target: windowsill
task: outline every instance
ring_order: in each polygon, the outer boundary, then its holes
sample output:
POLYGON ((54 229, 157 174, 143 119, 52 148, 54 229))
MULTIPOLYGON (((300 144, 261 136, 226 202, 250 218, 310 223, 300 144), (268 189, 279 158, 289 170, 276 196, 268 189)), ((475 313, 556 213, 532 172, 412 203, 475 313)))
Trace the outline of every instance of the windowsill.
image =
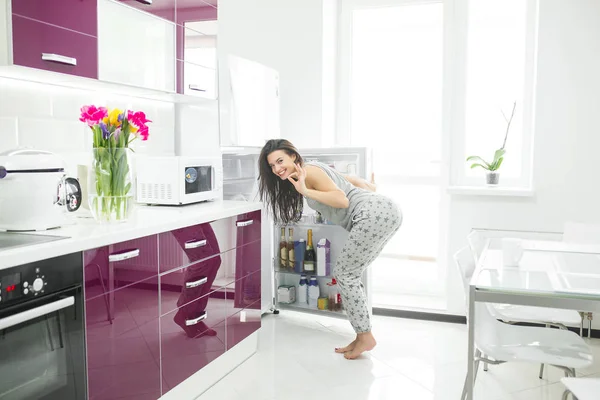
POLYGON ((489 186, 450 186, 447 190, 449 194, 454 195, 483 196, 494 196, 517 197, 534 197, 534 192, 533 188, 517 187, 489 186))

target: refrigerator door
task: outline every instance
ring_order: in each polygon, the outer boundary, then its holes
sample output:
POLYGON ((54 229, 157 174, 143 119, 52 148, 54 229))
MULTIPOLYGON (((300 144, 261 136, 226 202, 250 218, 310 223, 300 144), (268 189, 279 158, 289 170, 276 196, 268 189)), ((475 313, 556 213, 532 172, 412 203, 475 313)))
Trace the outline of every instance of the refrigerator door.
MULTIPOLYGON (((225 147, 221 149, 223 160, 223 200, 260 201, 258 191, 258 159, 261 148, 257 147, 225 147)), ((261 310, 263 314, 274 309, 274 283, 272 239, 273 235, 273 221, 267 209, 263 207, 261 230, 262 247, 261 256, 261 310)))
POLYGON ((299 151, 305 161, 316 160, 327 164, 344 174, 358 176, 364 179, 370 179, 372 171, 372 164, 371 149, 364 147, 333 147, 329 148, 301 148, 299 151))

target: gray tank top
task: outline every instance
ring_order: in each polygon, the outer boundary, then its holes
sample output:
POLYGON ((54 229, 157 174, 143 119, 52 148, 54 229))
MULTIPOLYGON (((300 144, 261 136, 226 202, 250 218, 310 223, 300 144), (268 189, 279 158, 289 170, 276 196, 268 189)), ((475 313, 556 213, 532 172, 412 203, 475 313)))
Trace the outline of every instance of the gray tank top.
POLYGON ((311 161, 304 163, 307 165, 312 165, 320 168, 331 178, 338 188, 344 192, 349 201, 349 208, 335 208, 324 204, 312 199, 306 198, 307 203, 309 207, 321 213, 324 218, 337 225, 341 226, 348 231, 351 229, 354 216, 360 212, 364 203, 365 203, 375 194, 365 189, 356 187, 346 180, 344 176, 336 170, 323 163, 315 161, 311 161))

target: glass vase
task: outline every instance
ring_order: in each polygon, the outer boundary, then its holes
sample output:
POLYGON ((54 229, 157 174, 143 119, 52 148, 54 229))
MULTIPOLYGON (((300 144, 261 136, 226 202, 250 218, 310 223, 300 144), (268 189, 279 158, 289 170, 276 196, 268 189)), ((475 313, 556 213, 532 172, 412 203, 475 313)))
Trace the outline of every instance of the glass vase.
POLYGON ((91 168, 89 169, 88 186, 88 198, 90 210, 96 221, 108 223, 127 221, 130 216, 134 205, 134 201, 132 172, 130 166, 132 162, 131 152, 129 148, 94 148, 93 151, 91 168))

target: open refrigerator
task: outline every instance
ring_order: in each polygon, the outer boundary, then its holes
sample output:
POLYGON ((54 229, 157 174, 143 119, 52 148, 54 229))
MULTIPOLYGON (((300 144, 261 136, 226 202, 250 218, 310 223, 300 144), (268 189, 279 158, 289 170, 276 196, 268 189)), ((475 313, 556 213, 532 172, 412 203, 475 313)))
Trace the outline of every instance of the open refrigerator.
MULTIPOLYGON (((297 269, 281 268, 279 249, 282 227, 274 224, 268 210, 263 208, 262 239, 262 313, 283 309, 289 309, 334 315, 345 315, 344 310, 338 311, 322 310, 299 302, 287 303, 280 302, 277 294, 279 286, 294 286, 297 294, 302 273, 297 269)), ((223 167, 223 198, 229 200, 259 201, 258 190, 258 160, 261 148, 251 147, 222 147, 223 167)), ((316 276, 321 297, 328 297, 334 265, 347 239, 348 232, 341 227, 320 220, 316 212, 305 203, 303 215, 299 222, 285 227, 287 240, 289 228, 293 228, 293 241, 306 240, 309 228, 313 233, 313 246, 316 252, 319 240, 325 238, 330 241, 329 275, 316 276)), ((332 148, 320 148, 298 149, 305 161, 320 161, 347 175, 354 175, 367 179, 371 174, 371 150, 363 147, 334 147, 332 148)), ((369 307, 371 307, 371 297, 370 273, 368 269, 363 276, 363 282, 367 295, 369 307)))

